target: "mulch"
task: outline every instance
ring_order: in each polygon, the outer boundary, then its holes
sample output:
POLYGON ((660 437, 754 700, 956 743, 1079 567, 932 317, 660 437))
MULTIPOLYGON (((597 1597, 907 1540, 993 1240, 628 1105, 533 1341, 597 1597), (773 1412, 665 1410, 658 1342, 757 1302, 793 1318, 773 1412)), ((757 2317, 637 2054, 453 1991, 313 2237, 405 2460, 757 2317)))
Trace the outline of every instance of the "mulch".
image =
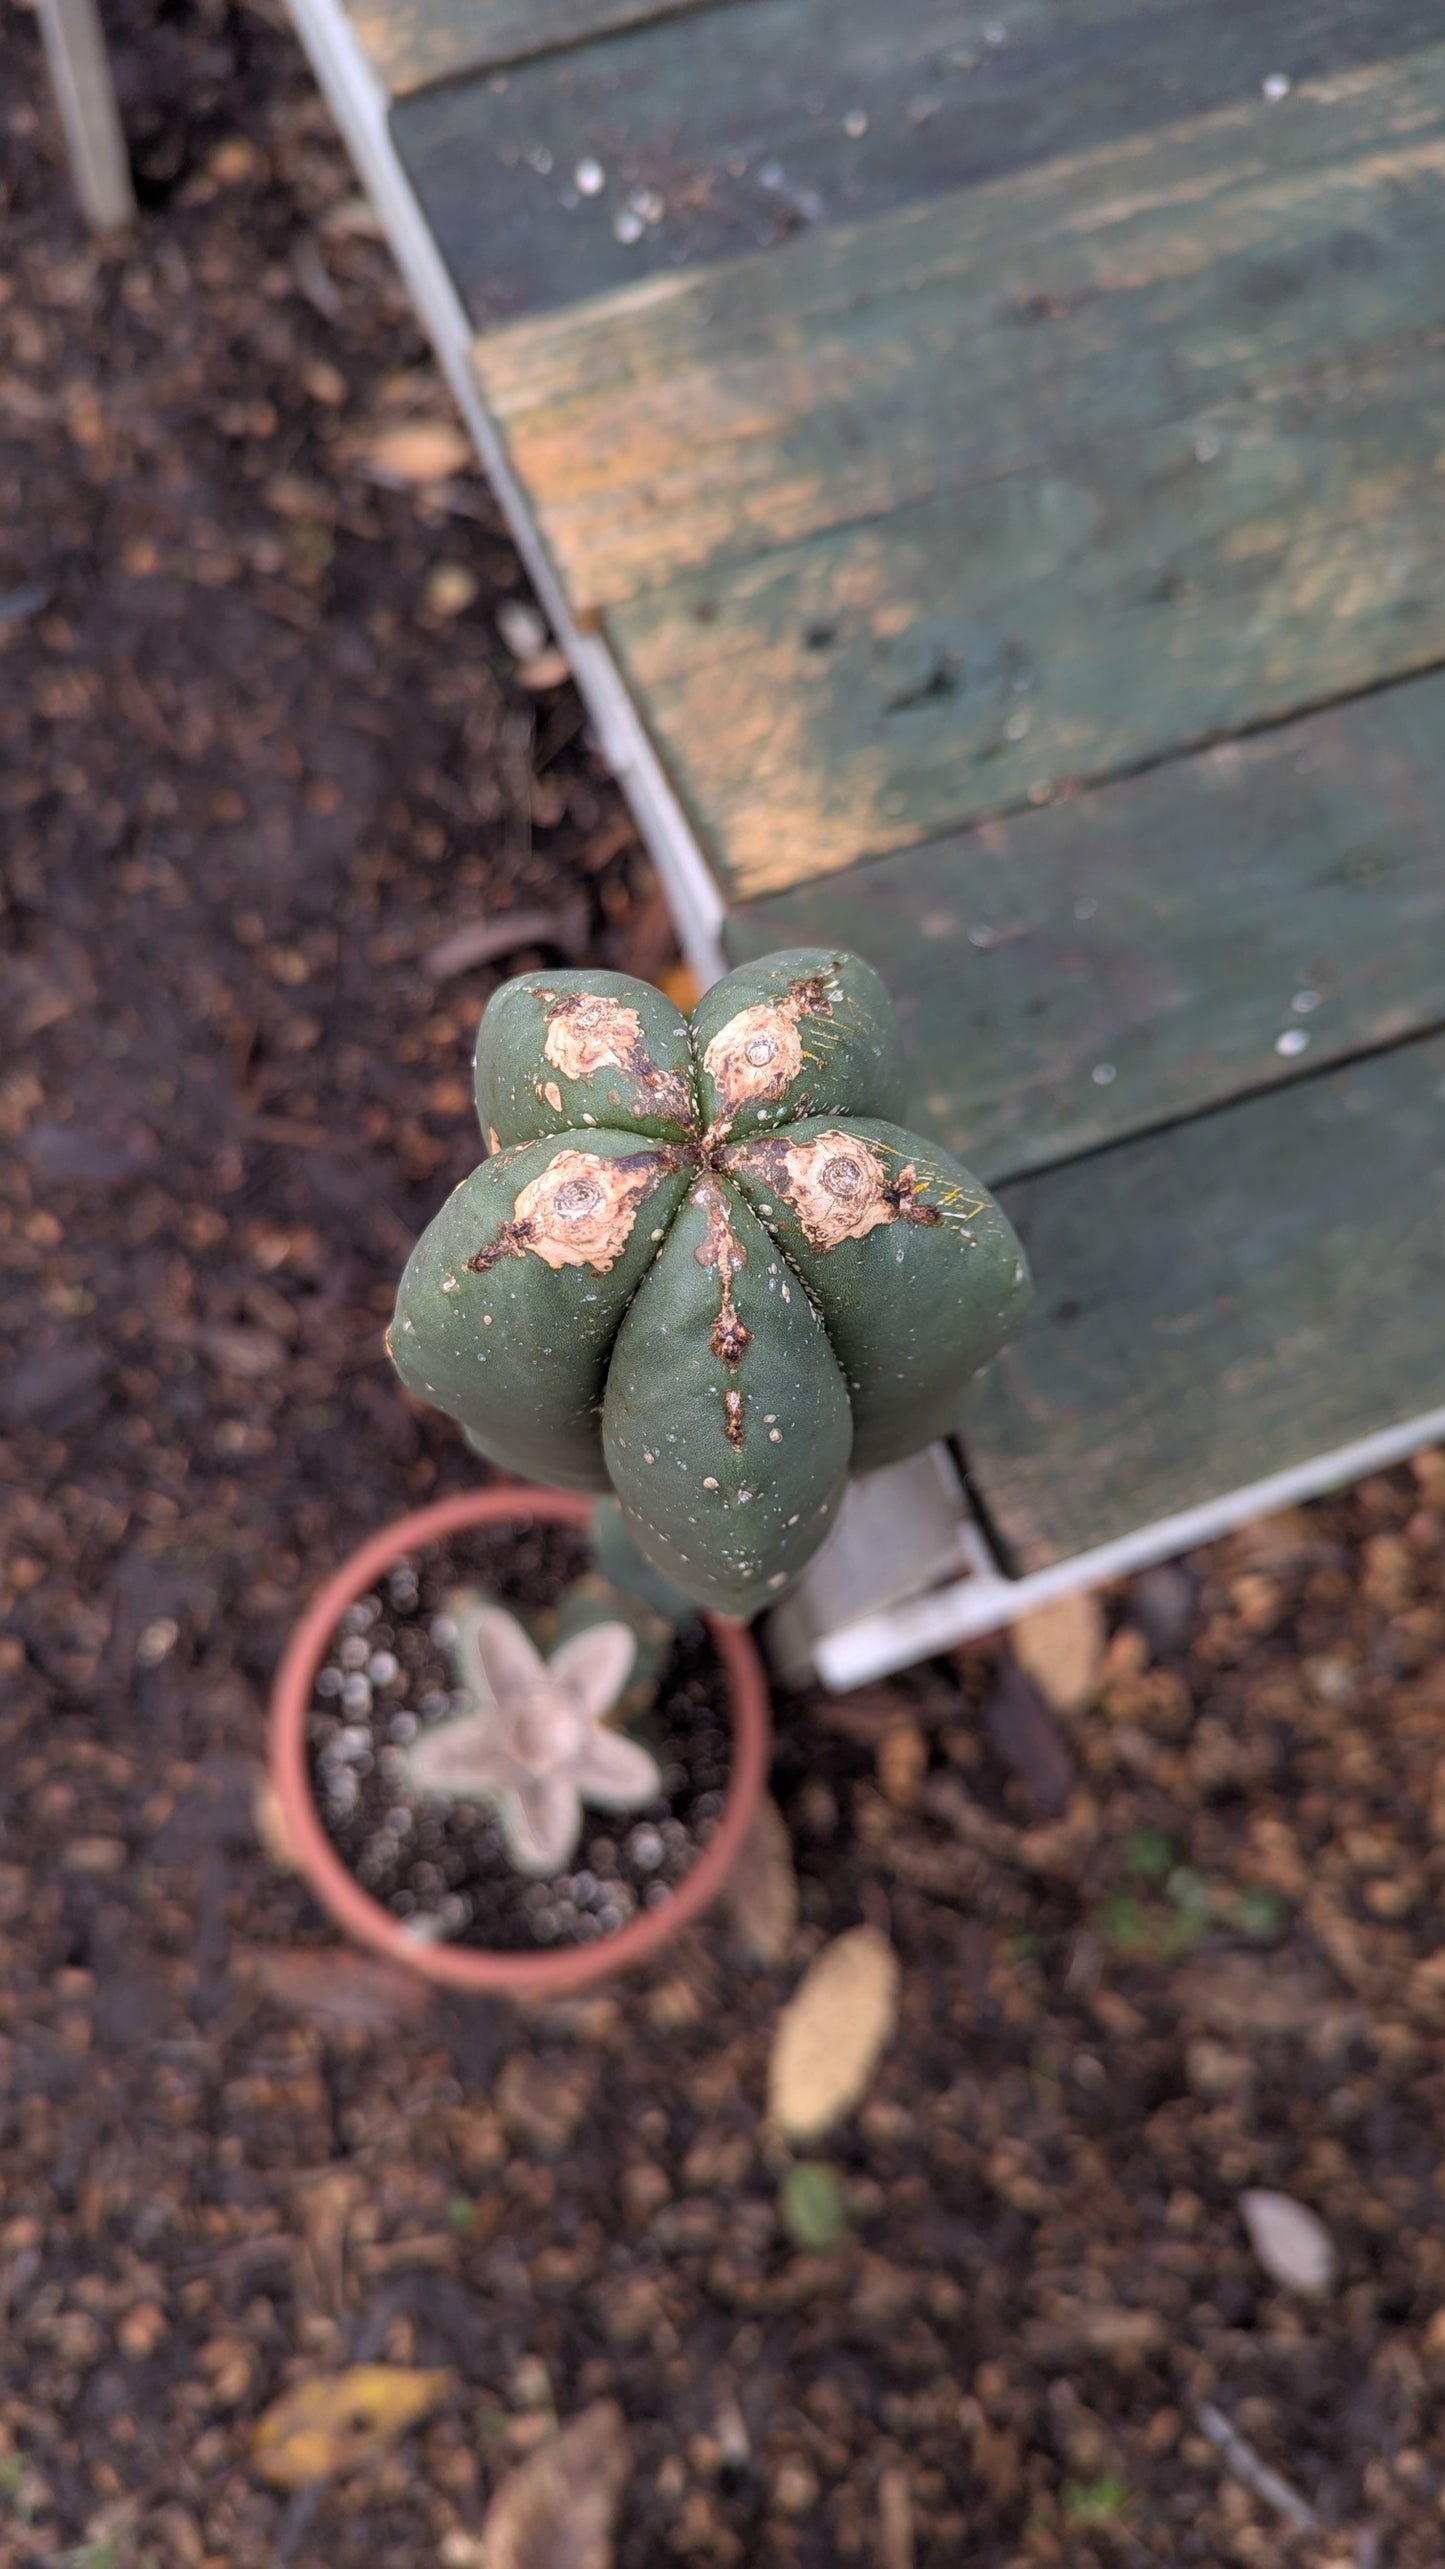
POLYGON ((398 283, 294 43, 272 8, 132 0, 112 29, 145 212, 134 241, 97 249, 73 219, 29 16, 0 29, 0 1134, 0 1508, 3 1843, 0 1847, 0 2558, 117 2569, 461 2563, 503 2470, 591 2399, 620 2401, 637 2465, 616 2534, 620 2568, 1246 2563, 1435 2569, 1445 2551, 1445 1463, 1431 1457, 1118 1591, 1095 1703, 1064 1722, 979 1649, 842 1704, 785 1700, 775 1781, 801 1871, 802 1923, 786 1965, 757 1969, 719 1918, 617 1992, 528 2012, 435 1997, 351 1957, 257 1835, 254 1795, 266 1683, 316 1577, 382 1519, 477 1476, 454 1433, 399 1392, 379 1339, 410 1241, 477 1152, 465 1066, 478 1010, 505 971, 568 950, 649 972, 669 959, 663 909, 575 696, 555 672, 521 671, 496 622, 523 578, 479 476, 388 487, 366 463, 377 425, 448 414, 398 283), (808 1954, 860 1919, 887 1931, 903 1962, 901 2023, 860 2111, 815 2147, 844 2183, 849 2228, 827 2253, 797 2248, 779 2206, 788 2160, 762 2117, 771 2030, 808 1954), (288 2384, 358 2355, 455 2369, 449 2400, 386 2459, 297 2501, 258 2476, 253 2422, 288 2384), (1238 2214, 1247 2187, 1282 2188, 1325 2220, 1341 2280, 1315 2299, 1270 2284, 1238 2214), (1236 2477, 1200 2421, 1216 2411, 1319 2521, 1303 2532, 1236 2477), (517 909, 530 945, 467 965, 469 931, 517 909))

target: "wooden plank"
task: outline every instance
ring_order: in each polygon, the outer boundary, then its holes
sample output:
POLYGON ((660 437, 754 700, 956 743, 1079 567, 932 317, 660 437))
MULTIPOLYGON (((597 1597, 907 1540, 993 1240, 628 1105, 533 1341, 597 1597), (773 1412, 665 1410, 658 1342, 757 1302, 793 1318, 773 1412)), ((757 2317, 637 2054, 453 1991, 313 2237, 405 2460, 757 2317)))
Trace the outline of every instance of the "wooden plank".
MULTIPOLYGON (((610 609, 606 629, 704 845, 737 895, 753 897, 953 828, 1354 693, 1445 660, 1445 478, 1438 465, 1445 411, 1445 340, 1410 253, 1414 293, 1400 302, 1381 284, 1379 339, 1254 362, 1250 314, 1242 308, 1235 381, 1178 417, 1137 419, 1122 369, 1123 407, 1110 423, 1101 407, 1075 433, 1066 379, 1037 408, 1047 453, 908 506, 679 581, 610 609)), ((1388 276, 1398 201, 1430 207, 1445 252, 1445 55, 1430 56, 1430 132, 1402 150, 1394 138, 1356 159, 1359 251, 1388 276)))
MULTIPOLYGON (((1437 0, 1270 0, 1266 29, 1257 0, 1008 0, 895 0, 881 13, 873 0, 749 0, 690 12, 399 102, 393 136, 467 307, 479 324, 548 307, 567 307, 650 274, 752 254, 811 227, 864 217, 1259 94, 1263 79, 1282 69, 1298 84, 1412 50, 1441 35, 1437 0), (595 160, 607 180, 598 196, 581 197, 573 174, 595 160), (649 218, 614 229, 635 194, 649 218)), ((427 0, 456 19, 460 0, 427 0)))
POLYGON ((1432 322, 1445 247, 1445 48, 1305 91, 1282 106, 1260 101, 856 226, 842 225, 707 276, 675 275, 563 314, 547 313, 479 340, 473 364, 578 606, 586 614, 686 574, 889 513, 951 490, 1043 468, 1053 453, 1178 418, 1196 421, 1273 374, 1357 358, 1432 322))
POLYGON ((1020 1182, 1003 1198, 1029 1249, 1041 1293, 1035 1318, 998 1363, 966 1427, 965 1450, 988 1509, 1021 1568, 1035 1569, 1445 1403, 1445 1039, 1418 1042, 1020 1182))
POLYGON ((390 95, 400 98, 433 83, 481 71, 492 72, 526 58, 549 53, 701 7, 729 5, 729 0, 349 0, 349 15, 390 95))
POLYGON ((733 912, 724 933, 735 963, 789 944, 837 944, 863 952, 883 975, 899 1009, 915 1074, 917 1122, 993 1183, 1445 1023, 1445 676, 1430 676, 1029 813, 840 873, 733 912))

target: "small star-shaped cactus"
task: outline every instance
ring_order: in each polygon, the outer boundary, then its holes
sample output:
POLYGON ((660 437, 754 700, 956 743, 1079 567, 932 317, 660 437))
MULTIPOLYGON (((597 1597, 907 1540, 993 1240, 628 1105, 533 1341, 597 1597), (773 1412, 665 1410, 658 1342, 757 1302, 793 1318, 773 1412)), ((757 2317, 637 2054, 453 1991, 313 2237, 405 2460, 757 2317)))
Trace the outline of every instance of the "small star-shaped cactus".
POLYGON ((583 1802, 607 1811, 630 1812, 657 1800, 663 1788, 658 1766, 646 1748, 603 1724, 631 1674, 636 1651, 635 1635, 621 1622, 600 1622, 564 1641, 546 1662, 513 1615, 472 1595, 453 1600, 454 1654, 460 1683, 472 1700, 467 1711, 420 1733, 407 1756, 410 1785, 419 1794, 490 1802, 510 1858, 519 1870, 545 1879, 557 1873, 573 1855, 581 1832, 583 1802))

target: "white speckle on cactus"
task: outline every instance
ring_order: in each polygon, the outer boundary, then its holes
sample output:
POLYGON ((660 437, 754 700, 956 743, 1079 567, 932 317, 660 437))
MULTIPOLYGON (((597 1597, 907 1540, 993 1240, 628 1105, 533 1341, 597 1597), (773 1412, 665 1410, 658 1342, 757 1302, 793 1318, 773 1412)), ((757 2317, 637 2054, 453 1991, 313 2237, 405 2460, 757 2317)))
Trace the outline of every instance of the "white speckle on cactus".
POLYGON ((443 1294, 450 1295, 458 1289, 458 1280, 455 1274, 449 1273, 442 1279, 441 1290, 443 1294))

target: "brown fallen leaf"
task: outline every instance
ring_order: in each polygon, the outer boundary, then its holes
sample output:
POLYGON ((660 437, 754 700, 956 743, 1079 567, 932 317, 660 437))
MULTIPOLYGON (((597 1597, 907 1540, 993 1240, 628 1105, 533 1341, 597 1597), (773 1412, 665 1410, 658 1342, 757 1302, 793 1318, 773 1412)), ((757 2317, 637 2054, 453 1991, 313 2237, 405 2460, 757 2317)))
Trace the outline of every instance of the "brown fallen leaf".
POLYGON ((985 1719, 991 1740, 1023 1786, 1036 1811, 1045 1819, 1059 1819, 1067 1808, 1078 1776, 1072 1751, 1040 1689, 1026 1673, 1005 1655, 998 1661, 985 1719))
POLYGON ((778 2021, 769 2068, 769 2113, 786 2138, 810 2142, 854 2110, 866 2092, 878 2060, 896 2026, 899 1975, 897 1960, 886 1938, 875 1927, 862 1926, 837 1937, 818 1954, 778 2021))
POLYGON ((614 2556, 612 2534, 619 2502, 632 2472, 632 2459, 624 2415, 615 2401, 602 2400, 587 2408, 509 2474, 498 2489, 487 2512, 478 2553, 478 2569, 610 2569, 614 2556))
POLYGON ((362 465, 382 480, 414 486, 442 480, 466 468, 471 452, 469 438, 457 423, 438 419, 413 419, 371 431, 358 458, 362 465))
POLYGON ((343 1947, 254 1948, 246 1958, 246 1968, 269 1996, 303 2014, 332 2024, 382 2030, 419 2018, 431 2004, 432 1993, 428 1983, 385 1960, 343 1947))
POLYGON ((726 1902, 736 1941, 746 1958, 765 1969, 785 1961, 792 1947, 798 1919, 799 1898, 789 1833, 776 1803, 766 1794, 760 1801, 727 1886, 726 1902))
POLYGON ((269 2407, 253 2428, 252 2451, 259 2471, 273 2485, 293 2490, 378 2461, 404 2433, 437 2406, 452 2388, 454 2377, 448 2370, 426 2371, 386 2364, 364 2364, 299 2383, 269 2407))
POLYGON ((1055 1709, 1066 1714, 1083 1710, 1095 1699, 1100 1683, 1106 1637, 1103 1609, 1097 1594, 1082 1592, 1055 1599, 1034 1609, 1011 1627, 1009 1636, 1016 1660, 1055 1709))

